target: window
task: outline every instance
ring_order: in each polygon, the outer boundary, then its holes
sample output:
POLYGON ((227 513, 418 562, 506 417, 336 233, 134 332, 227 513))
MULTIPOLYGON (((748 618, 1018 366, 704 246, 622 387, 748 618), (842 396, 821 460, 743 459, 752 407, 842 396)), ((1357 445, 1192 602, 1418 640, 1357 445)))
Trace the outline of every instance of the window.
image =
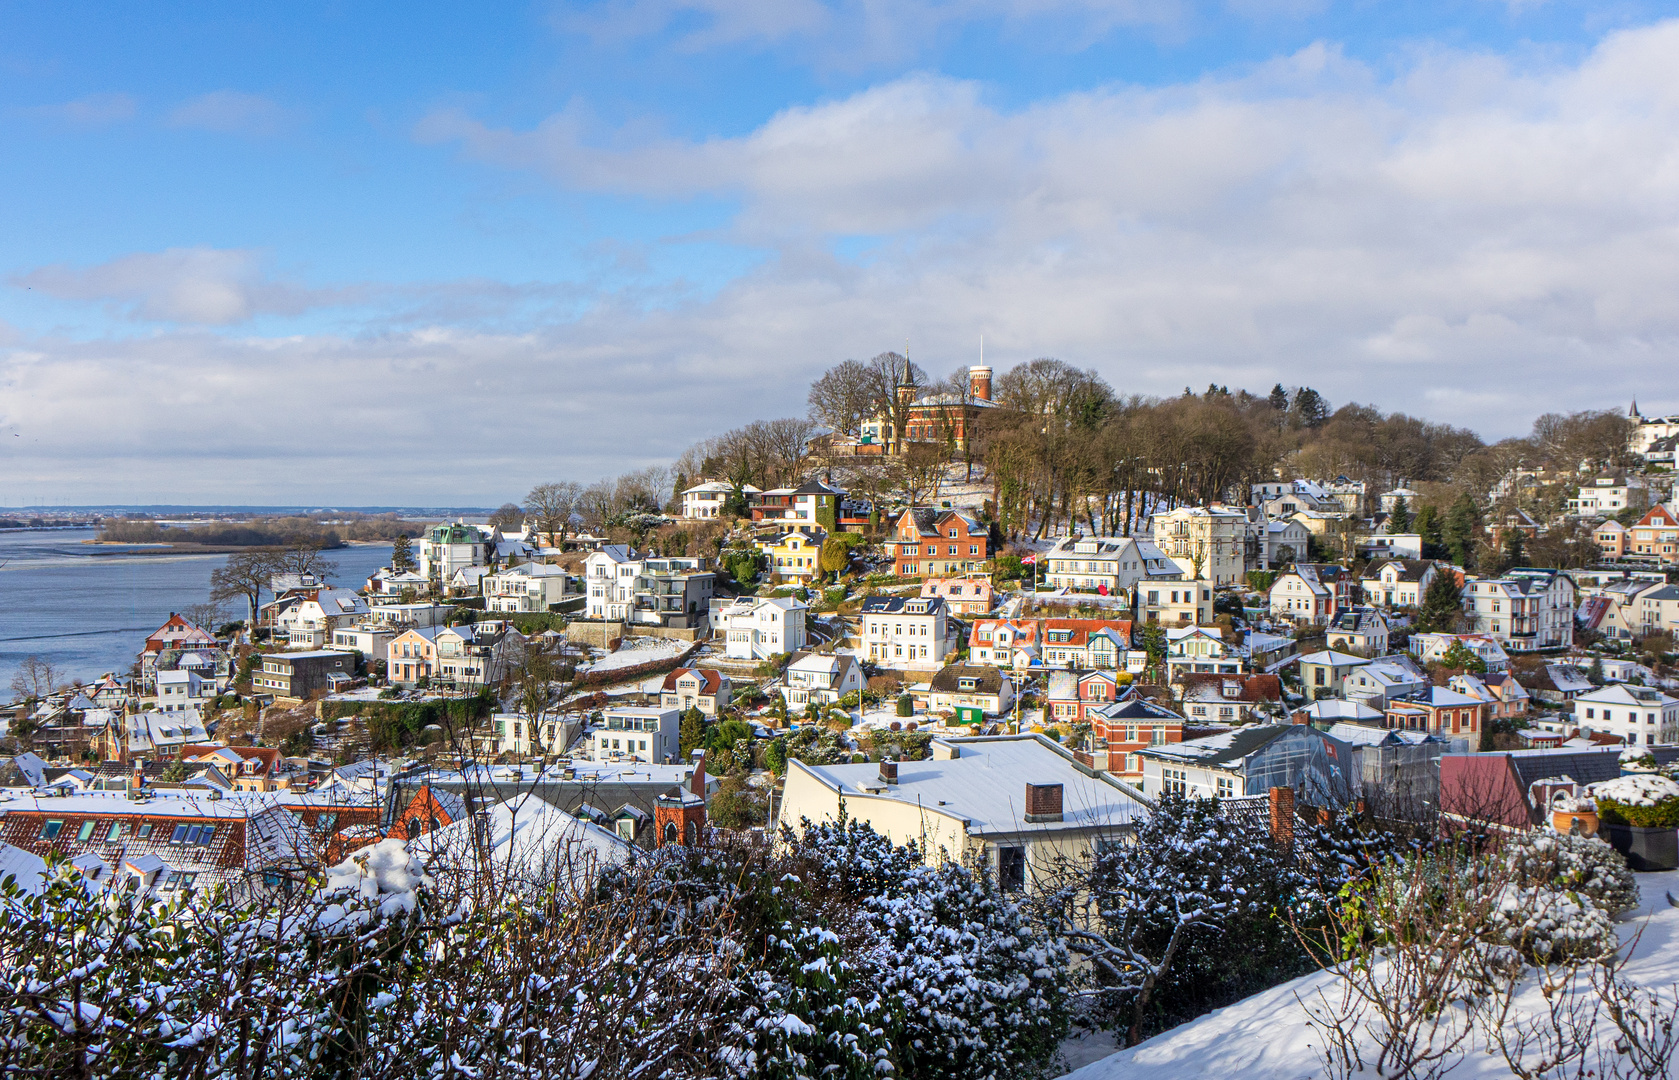
POLYGON ((1220 798, 1230 798, 1234 797, 1234 786, 1233 779, 1228 777, 1218 777, 1216 781, 1216 795, 1220 798))
POLYGON ((77 840, 80 842, 86 842, 92 838, 96 825, 94 820, 89 819, 83 822, 77 834, 77 840))
POLYGON ((40 835, 41 838, 50 840, 55 838, 59 834, 63 827, 64 823, 63 819, 49 819, 43 823, 40 835))
POLYGON ((107 842, 116 842, 121 840, 125 830, 124 822, 113 822, 106 837, 107 842))
POLYGON ((173 844, 182 844, 188 842, 189 833, 196 833, 197 829, 186 824, 178 824, 174 827, 170 842, 173 844))
POLYGON ((1012 846, 998 848, 998 884, 1002 891, 1009 892, 1023 891, 1025 882, 1025 848, 1012 846))
POLYGON ((151 822, 142 822, 137 831, 137 839, 147 839, 151 837, 154 827, 151 822))

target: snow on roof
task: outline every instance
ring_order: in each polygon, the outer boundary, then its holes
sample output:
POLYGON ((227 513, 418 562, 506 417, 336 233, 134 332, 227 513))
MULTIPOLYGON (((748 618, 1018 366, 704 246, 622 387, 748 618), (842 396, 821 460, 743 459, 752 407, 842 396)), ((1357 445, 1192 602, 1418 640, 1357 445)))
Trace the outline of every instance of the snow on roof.
POLYGON ((1315 664, 1335 666, 1363 665, 1371 662, 1366 658, 1330 650, 1323 650, 1305 655, 1299 658, 1301 664, 1315 664))
POLYGON ((579 818, 528 792, 486 808, 476 819, 456 822, 413 841, 411 846, 431 874, 440 875, 456 872, 478 873, 489 871, 510 883, 535 887, 562 880, 578 885, 587 884, 602 867, 627 861, 633 846, 613 832, 579 818))
POLYGON ((948 760, 903 761, 898 764, 898 784, 881 784, 876 763, 823 766, 797 765, 846 798, 874 797, 894 800, 966 820, 970 832, 1013 832, 1028 828, 1058 830, 1124 825, 1147 814, 1146 807, 1112 780, 1079 767, 1067 753, 1039 735, 952 739, 947 743, 959 756, 948 760), (1063 784, 1063 820, 1058 823, 1025 823, 1026 784, 1063 784))
POLYGON ((24 892, 32 894, 41 892, 45 886, 44 878, 49 871, 44 860, 30 852, 0 841, 0 880, 11 878, 24 892))

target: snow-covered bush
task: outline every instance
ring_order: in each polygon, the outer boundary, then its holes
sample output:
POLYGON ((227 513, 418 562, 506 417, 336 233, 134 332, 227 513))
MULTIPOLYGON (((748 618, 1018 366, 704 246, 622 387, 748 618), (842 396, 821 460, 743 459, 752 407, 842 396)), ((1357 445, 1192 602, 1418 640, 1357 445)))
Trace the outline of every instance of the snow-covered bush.
POLYGON ((1522 888, 1539 888, 1576 893, 1601 909, 1612 918, 1636 907, 1640 899, 1636 878, 1619 852, 1599 839, 1536 830, 1511 837, 1501 850, 1506 861, 1515 874, 1515 884, 1522 888))
POLYGON ((1620 945, 1610 915, 1582 893, 1544 885, 1526 886, 1511 884, 1500 890, 1487 919, 1486 938, 1493 944, 1512 947, 1530 964, 1558 964, 1608 958, 1620 945))
POLYGON ((1601 819, 1605 822, 1639 827, 1672 828, 1679 827, 1679 782, 1651 773, 1635 773, 1612 780, 1596 783, 1589 789, 1596 802, 1601 819))

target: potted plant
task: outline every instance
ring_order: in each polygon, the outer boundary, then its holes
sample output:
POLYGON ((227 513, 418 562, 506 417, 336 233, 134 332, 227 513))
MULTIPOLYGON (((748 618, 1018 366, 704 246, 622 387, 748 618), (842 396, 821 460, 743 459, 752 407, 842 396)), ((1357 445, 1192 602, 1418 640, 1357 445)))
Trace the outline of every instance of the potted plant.
POLYGON ((1590 837, 1596 835, 1600 825, 1599 816, 1593 799, 1589 797, 1576 797, 1560 791, 1553 799, 1551 806, 1552 826, 1556 832, 1566 835, 1577 831, 1580 836, 1590 837))
POLYGON ((1679 783, 1657 774, 1637 773, 1595 784, 1590 788, 1600 821, 1599 836, 1626 857, 1629 866, 1638 871, 1679 870, 1679 783))

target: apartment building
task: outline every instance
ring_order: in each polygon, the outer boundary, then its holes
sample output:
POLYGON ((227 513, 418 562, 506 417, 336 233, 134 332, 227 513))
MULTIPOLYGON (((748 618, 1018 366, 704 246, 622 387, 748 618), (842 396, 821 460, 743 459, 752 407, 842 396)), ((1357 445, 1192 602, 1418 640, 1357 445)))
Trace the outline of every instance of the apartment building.
POLYGON ((1207 507, 1182 507, 1153 516, 1153 539, 1156 547, 1175 562, 1187 577, 1209 579, 1217 586, 1238 584, 1248 568, 1249 517, 1246 511, 1214 503, 1207 507))

